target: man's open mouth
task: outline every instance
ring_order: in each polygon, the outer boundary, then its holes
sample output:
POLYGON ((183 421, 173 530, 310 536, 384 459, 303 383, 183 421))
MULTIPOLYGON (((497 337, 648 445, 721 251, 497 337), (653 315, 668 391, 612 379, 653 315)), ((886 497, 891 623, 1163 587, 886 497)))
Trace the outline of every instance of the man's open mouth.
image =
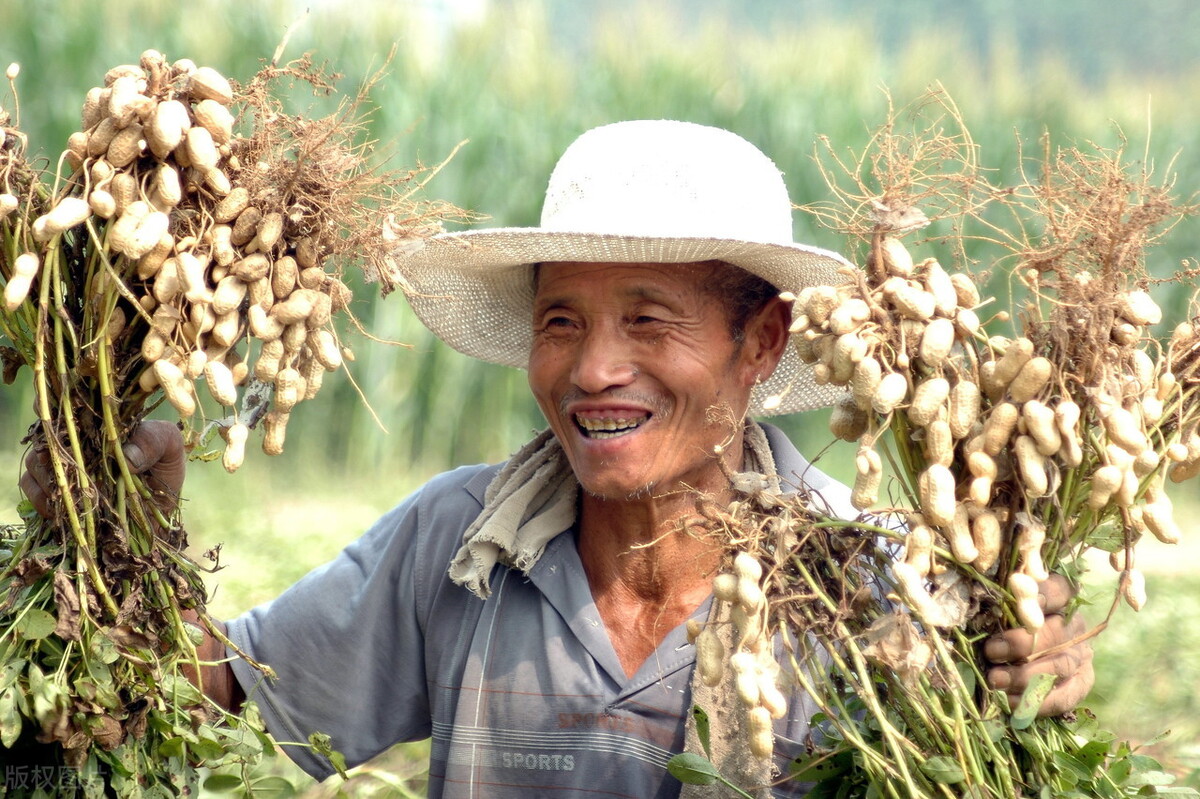
POLYGON ((586 437, 594 439, 608 439, 624 435, 633 431, 649 420, 650 414, 627 418, 590 418, 577 414, 574 422, 586 437))

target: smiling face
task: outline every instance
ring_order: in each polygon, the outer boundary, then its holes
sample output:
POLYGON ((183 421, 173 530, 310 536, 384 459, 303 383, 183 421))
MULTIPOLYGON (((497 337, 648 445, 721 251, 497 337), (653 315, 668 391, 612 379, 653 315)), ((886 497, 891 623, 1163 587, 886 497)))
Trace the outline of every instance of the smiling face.
POLYGON ((689 487, 716 491, 726 484, 712 451, 734 434, 728 419, 744 414, 756 376, 768 377, 786 340, 787 314, 775 299, 749 322, 743 343, 734 342, 725 306, 707 288, 720 264, 678 265, 555 263, 541 266, 534 300, 533 339, 529 362, 529 384, 545 416, 563 446, 575 474, 586 491, 604 499, 631 500, 689 487))

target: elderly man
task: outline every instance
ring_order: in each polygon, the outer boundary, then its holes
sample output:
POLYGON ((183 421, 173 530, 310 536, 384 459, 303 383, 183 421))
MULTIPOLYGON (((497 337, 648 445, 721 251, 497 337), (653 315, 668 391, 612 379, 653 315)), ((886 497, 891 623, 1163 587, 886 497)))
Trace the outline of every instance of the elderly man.
MULTIPOLYGON (((788 346, 791 309, 778 293, 836 279, 841 257, 792 242, 790 204, 778 169, 752 145, 725 131, 680 122, 644 121, 605 126, 586 133, 563 155, 550 181, 541 227, 442 235, 399 264, 413 308, 436 335, 468 355, 528 369, 529 385, 550 426, 503 466, 468 466, 436 477, 327 565, 307 576, 275 601, 229 623, 228 634, 245 652, 274 666, 279 680, 268 683, 244 661, 208 670, 203 684, 226 707, 252 696, 279 740, 304 740, 312 731, 326 732, 353 765, 398 742, 432 737, 429 796, 513 797, 537 795, 677 796, 681 787, 664 769, 669 756, 683 750, 695 659, 684 622, 709 614, 712 578, 727 554, 726 544, 687 526, 698 491, 730 497, 726 469, 777 472, 851 515, 846 490, 811 467, 777 429, 742 421, 762 411, 765 397, 785 394, 775 413, 801 410, 827 401, 788 346)), ((174 489, 183 477, 173 436, 142 428, 138 456, 174 489)), ((804 738, 813 708, 796 696, 777 727, 780 768, 804 738)), ((1063 657, 998 670, 999 680, 1017 694, 1034 671, 1062 668, 1063 657)), ((1051 713, 1074 705, 1091 680, 1085 669, 1065 681, 1044 709, 1051 713)), ((331 774, 330 766, 307 749, 295 749, 294 759, 317 778, 331 774)), ((1029 655, 1029 641, 1017 635, 1003 644, 1017 661, 1029 655)), ((212 661, 224 653, 209 641, 212 661)))

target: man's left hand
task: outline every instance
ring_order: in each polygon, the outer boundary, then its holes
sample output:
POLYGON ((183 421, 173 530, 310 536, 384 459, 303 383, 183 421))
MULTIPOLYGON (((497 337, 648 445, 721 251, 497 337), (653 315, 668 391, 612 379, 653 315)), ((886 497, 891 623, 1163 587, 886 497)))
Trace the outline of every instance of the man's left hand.
POLYGON ((1039 709, 1039 716, 1055 716, 1071 711, 1084 699, 1094 684, 1093 652, 1086 640, 1059 651, 1053 651, 1062 644, 1083 635, 1087 630, 1087 624, 1078 613, 1068 621, 1062 613, 1075 593, 1068 581, 1060 575, 1051 575, 1050 579, 1039 585, 1039 601, 1046 615, 1045 625, 1034 635, 1023 629, 1008 630, 988 639, 984 646, 984 657, 995 666, 988 669, 987 680, 991 688, 1004 691, 1008 695, 1010 707, 1015 707, 1031 679, 1046 672, 1057 676, 1057 682, 1039 709))

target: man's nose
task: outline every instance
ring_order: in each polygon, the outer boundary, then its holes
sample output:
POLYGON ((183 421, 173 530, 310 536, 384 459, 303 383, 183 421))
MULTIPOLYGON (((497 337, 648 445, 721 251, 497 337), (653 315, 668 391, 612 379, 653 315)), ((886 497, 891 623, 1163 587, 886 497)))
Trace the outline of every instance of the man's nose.
POLYGON ((612 388, 628 386, 635 380, 639 372, 630 349, 620 336, 598 329, 592 329, 580 343, 572 373, 572 382, 586 393, 597 394, 612 388))

